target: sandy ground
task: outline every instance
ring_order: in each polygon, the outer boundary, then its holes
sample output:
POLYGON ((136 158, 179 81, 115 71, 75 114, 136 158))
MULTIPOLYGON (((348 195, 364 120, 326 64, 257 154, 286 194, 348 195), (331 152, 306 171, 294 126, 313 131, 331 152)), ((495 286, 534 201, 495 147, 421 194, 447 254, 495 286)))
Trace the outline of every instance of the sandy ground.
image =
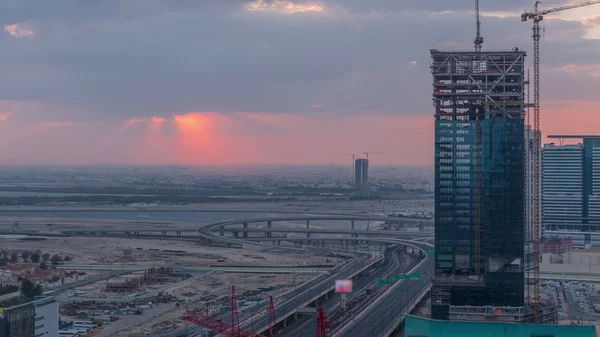
MULTIPOLYGON (((241 274, 216 274, 202 281, 198 281, 178 288, 171 289, 169 293, 177 296, 181 299, 185 299, 185 305, 174 308, 158 316, 130 329, 130 333, 142 335, 148 333, 154 333, 170 331, 176 329, 184 328, 187 323, 181 319, 186 306, 197 306, 201 308, 206 308, 211 312, 229 304, 231 287, 235 284, 241 314, 251 312, 244 309, 245 304, 250 304, 239 299, 245 294, 254 291, 258 291, 257 287, 274 286, 276 290, 263 292, 254 296, 266 299, 270 296, 276 297, 281 294, 294 288, 293 275, 263 275, 241 274)), ((305 275, 296 277, 296 283, 299 284, 314 276, 305 275)))
POLYGON ((195 242, 170 240, 149 240, 97 237, 58 237, 40 241, 24 241, 0 238, 0 248, 11 251, 34 250, 38 249, 51 254, 67 255, 73 258, 72 264, 106 264, 115 263, 129 265, 157 264, 168 265, 175 263, 192 266, 226 265, 251 266, 292 266, 318 264, 326 263, 327 258, 303 254, 288 254, 280 252, 273 252, 251 251, 233 248, 202 246, 195 242), (171 250, 186 251, 183 255, 164 252, 164 250, 171 250), (124 256, 124 250, 131 250, 131 256, 124 256))

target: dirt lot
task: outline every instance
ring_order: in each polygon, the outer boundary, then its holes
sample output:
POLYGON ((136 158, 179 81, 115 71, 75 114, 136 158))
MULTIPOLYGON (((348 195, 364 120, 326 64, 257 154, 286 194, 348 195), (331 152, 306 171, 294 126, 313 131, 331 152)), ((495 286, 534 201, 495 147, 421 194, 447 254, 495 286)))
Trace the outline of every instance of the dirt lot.
POLYGON ((278 252, 261 252, 230 248, 202 246, 196 243, 188 241, 139 240, 99 237, 68 237, 48 238, 42 241, 24 241, 0 238, 0 245, 1 249, 18 251, 39 249, 50 254, 68 255, 74 259, 71 263, 82 264, 98 264, 125 263, 129 265, 140 265, 159 262, 166 265, 177 263, 192 266, 227 265, 250 266, 294 266, 326 263, 328 259, 307 254, 289 254, 278 252), (164 250, 186 251, 183 254, 164 252, 164 250), (131 250, 131 256, 124 256, 124 250, 131 250))
MULTIPOLYGON (((138 326, 132 328, 130 332, 134 335, 139 334, 166 332, 185 327, 187 323, 180 319, 186 306, 195 306, 200 305, 211 312, 229 304, 231 285, 236 286, 241 314, 252 312, 243 310, 245 306, 252 303, 240 300, 243 294, 251 295, 259 291, 257 287, 264 287, 273 286, 275 290, 258 293, 254 296, 266 299, 270 296, 277 296, 293 289, 294 285, 294 275, 268 275, 246 274, 224 274, 213 275, 204 280, 191 283, 181 287, 174 287, 168 292, 184 300, 185 304, 147 321, 138 326)), ((298 285, 314 276, 307 275, 295 276, 298 285)))

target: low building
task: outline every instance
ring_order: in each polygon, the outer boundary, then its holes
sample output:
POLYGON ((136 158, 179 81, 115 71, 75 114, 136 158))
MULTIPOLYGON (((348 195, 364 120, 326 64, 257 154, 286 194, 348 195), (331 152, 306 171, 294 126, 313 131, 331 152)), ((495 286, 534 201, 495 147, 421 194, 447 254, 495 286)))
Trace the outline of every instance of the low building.
POLYGON ((594 247, 586 249, 576 249, 572 251, 561 254, 552 254, 548 253, 542 254, 542 261, 540 264, 540 269, 542 273, 555 273, 564 279, 578 279, 587 275, 595 275, 600 274, 600 247, 594 247))
POLYGON ((31 302, 7 308, 0 308, 0 336, 23 337, 41 336, 46 337, 58 337, 59 313, 58 302, 52 297, 40 297, 31 302))
POLYGON ((573 250, 573 239, 556 239, 551 241, 540 242, 540 253, 545 254, 543 253, 561 254, 569 252, 573 250))
POLYGON ((407 315, 405 321, 405 337, 495 337, 499 336, 522 337, 542 336, 563 337, 596 337, 595 325, 563 325, 541 324, 523 324, 500 322, 448 321, 434 320, 422 317, 407 315))
POLYGON ((34 264, 13 264, 1 267, 0 268, 0 283, 6 282, 7 283, 11 282, 13 283, 17 282, 19 278, 24 278, 29 280, 36 284, 44 283, 53 278, 60 277, 63 273, 63 271, 58 269, 47 269, 45 270, 37 268, 34 264))
POLYGON ((4 272, 9 272, 14 276, 27 277, 25 276, 35 274, 36 269, 36 265, 32 264, 11 264, 4 266, 0 267, 0 270, 4 272))

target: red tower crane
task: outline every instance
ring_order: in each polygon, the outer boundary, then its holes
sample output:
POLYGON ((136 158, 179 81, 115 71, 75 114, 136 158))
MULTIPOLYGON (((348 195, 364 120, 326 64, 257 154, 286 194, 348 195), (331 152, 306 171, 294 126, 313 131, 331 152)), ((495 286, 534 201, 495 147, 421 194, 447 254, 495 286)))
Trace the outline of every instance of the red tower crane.
POLYGON ((232 286, 231 295, 231 302, 232 306, 231 311, 231 324, 229 324, 220 319, 218 319, 205 315, 193 310, 187 309, 182 318, 187 321, 209 329, 218 333, 231 337, 264 337, 254 332, 242 329, 239 324, 237 302, 235 294, 235 286, 232 286))
POLYGON ((325 312, 323 308, 319 307, 318 309, 317 307, 317 325, 315 335, 315 337, 327 337, 328 335, 329 321, 325 312))
POLYGON ((269 315, 269 337, 278 337, 278 332, 276 324, 276 320, 274 303, 273 298, 274 297, 270 296, 269 315))

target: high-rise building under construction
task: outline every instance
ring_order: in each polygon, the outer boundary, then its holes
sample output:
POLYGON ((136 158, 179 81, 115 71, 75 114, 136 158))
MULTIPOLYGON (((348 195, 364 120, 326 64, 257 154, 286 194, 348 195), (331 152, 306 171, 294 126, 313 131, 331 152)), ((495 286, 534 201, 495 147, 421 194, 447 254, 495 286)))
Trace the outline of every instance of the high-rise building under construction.
POLYGON ((525 193, 524 74, 525 52, 515 49, 510 51, 488 52, 464 51, 452 52, 431 50, 433 83, 433 102, 435 109, 435 275, 432 287, 432 319, 479 319, 491 315, 500 321, 503 317, 518 322, 526 315, 524 307, 524 278, 525 218, 524 197, 525 193))
POLYGON ((368 184, 368 169, 369 163, 368 159, 360 158, 355 160, 355 188, 362 190, 367 188, 368 184))

